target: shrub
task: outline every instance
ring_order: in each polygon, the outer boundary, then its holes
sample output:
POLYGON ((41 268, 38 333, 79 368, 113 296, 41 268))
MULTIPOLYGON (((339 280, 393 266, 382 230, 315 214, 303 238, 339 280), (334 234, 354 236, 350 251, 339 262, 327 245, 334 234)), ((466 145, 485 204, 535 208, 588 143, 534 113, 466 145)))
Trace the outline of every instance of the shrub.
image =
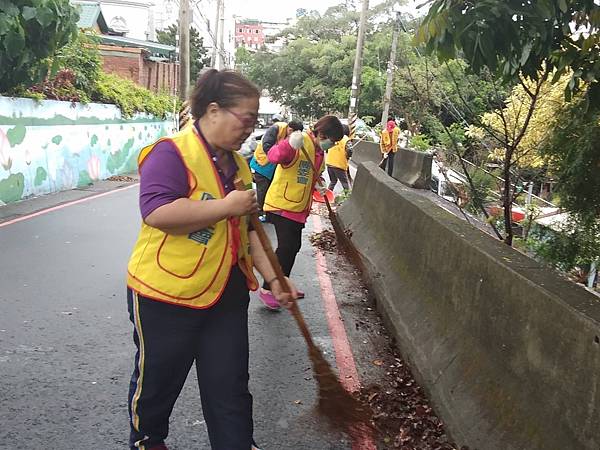
POLYGON ((68 0, 24 0, 17 2, 5 1, 1 2, 0 11, 0 92, 11 92, 16 88, 25 89, 43 80, 47 75, 49 68, 49 62, 47 58, 52 56, 57 50, 68 43, 77 30, 76 24, 78 19, 77 11, 70 5, 68 0))
POLYGON ((96 88, 92 100, 104 103, 109 103, 117 105, 121 110, 124 117, 129 117, 138 112, 148 113, 160 118, 164 118, 174 109, 174 98, 166 94, 155 94, 129 80, 125 79, 113 74, 109 74, 101 72, 98 80, 96 84, 96 88))
POLYGON ((423 134, 416 134, 410 138, 409 144, 409 148, 414 150, 421 151, 425 152, 431 147, 430 138, 423 134))

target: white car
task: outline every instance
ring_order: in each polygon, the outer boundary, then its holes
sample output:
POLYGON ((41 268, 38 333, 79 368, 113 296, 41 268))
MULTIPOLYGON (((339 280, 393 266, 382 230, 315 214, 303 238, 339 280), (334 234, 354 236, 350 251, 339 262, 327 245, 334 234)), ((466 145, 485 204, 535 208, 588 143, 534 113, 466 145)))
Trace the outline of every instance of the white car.
MULTIPOLYGON (((357 118, 356 123, 355 121, 356 127, 356 138, 367 141, 372 142, 379 143, 380 138, 377 132, 375 131, 364 122, 364 120, 357 118)), ((339 120, 344 124, 348 126, 348 119, 343 118, 339 120)))

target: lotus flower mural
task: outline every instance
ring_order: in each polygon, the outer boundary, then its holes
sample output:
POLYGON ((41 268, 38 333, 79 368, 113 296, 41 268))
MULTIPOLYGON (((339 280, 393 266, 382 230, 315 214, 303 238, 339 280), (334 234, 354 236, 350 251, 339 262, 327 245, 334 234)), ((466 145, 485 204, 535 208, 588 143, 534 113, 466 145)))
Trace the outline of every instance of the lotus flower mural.
POLYGON ((4 131, 0 128, 0 165, 5 169, 3 170, 9 171, 12 166, 12 159, 10 155, 10 144, 6 135, 4 131))
POLYGON ((91 179, 94 180, 99 180, 100 178, 100 170, 101 162, 99 158, 95 155, 92 155, 88 161, 87 165, 88 173, 91 179))

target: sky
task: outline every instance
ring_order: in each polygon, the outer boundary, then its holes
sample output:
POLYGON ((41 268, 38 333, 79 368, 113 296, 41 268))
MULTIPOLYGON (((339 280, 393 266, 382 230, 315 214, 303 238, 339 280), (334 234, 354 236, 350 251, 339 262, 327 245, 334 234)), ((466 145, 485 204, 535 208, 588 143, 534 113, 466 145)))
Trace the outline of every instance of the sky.
MULTIPOLYGON (((265 21, 283 21, 287 18, 295 16, 296 8, 303 8, 309 10, 316 10, 323 14, 327 8, 340 4, 343 0, 237 0, 225 0, 226 10, 227 15, 237 15, 243 18, 258 19, 265 21)), ((401 11, 416 14, 416 5, 424 2, 424 0, 406 0, 406 6, 402 7, 401 11)), ((373 6, 381 2, 381 0, 370 0, 369 6, 373 6)), ((356 0, 357 5, 361 4, 360 0, 356 0)))

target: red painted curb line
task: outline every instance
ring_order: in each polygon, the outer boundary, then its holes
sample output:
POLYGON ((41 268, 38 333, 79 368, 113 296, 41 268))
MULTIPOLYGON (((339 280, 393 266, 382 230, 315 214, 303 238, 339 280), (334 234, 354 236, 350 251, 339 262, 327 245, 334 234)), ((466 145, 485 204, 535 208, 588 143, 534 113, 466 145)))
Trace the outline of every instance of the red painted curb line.
MULTIPOLYGON (((360 387, 360 381, 353 355, 339 310, 335 295, 333 289, 331 279, 327 272, 327 265, 325 255, 316 247, 316 266, 320 288, 331 337, 332 337, 339 377, 341 383, 348 391, 352 392, 357 391, 360 387)), ((376 446, 372 437, 368 436, 363 436, 353 441, 352 450, 376 450, 376 446)), ((313 225, 316 232, 321 232, 323 229, 319 215, 313 215, 313 225)))

